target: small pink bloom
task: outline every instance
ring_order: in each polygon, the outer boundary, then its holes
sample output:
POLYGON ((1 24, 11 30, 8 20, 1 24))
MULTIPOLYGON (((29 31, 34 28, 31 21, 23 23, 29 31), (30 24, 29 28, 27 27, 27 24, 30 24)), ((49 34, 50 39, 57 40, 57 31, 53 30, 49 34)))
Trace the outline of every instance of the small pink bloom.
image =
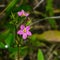
POLYGON ((18 12, 18 16, 26 16, 26 17, 30 15, 23 10, 22 10, 18 12))
POLYGON ((22 35, 23 39, 26 39, 28 37, 26 36, 31 36, 33 34, 28 30, 30 30, 30 26, 26 26, 26 28, 23 24, 22 26, 21 24, 20 29, 17 33, 17 34, 22 35))

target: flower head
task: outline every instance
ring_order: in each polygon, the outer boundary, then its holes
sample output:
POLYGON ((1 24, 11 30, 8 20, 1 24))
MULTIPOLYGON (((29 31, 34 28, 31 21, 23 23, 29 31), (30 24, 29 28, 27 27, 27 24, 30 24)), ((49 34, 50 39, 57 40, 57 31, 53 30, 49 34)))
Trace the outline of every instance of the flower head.
POLYGON ((23 10, 22 10, 18 12, 18 16, 26 16, 26 17, 30 15, 23 10))
POLYGON ((26 36, 31 36, 33 34, 28 30, 30 30, 30 26, 26 26, 26 28, 23 24, 22 26, 21 24, 20 29, 17 33, 17 34, 22 35, 23 39, 26 39, 28 37, 26 36))

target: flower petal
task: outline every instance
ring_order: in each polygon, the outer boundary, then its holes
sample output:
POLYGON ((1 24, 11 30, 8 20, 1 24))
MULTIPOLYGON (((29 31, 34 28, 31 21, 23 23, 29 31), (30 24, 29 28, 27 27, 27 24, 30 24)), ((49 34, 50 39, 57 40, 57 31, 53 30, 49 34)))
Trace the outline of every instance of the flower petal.
POLYGON ((23 35, 23 39, 26 39, 27 38, 27 34, 25 32, 23 35))
POLYGON ((27 35, 31 36, 33 34, 29 31, 27 31, 27 35))
POLYGON ((25 13, 26 18, 28 16, 30 15, 27 13, 25 13))
POLYGON ((20 29, 17 33, 17 34, 22 35, 23 33, 22 29, 21 31, 20 29))
POLYGON ((22 12, 22 16, 25 16, 25 11, 24 10, 20 11, 22 12))
POLYGON ((27 25, 26 30, 30 30, 30 26, 28 26, 27 25))
POLYGON ((23 25, 20 26, 21 30, 22 30, 26 27, 23 25))
POLYGON ((23 13, 19 11, 18 14, 18 16, 21 16, 22 14, 23 13))
POLYGON ((25 13, 24 10, 21 10, 22 13, 25 13))

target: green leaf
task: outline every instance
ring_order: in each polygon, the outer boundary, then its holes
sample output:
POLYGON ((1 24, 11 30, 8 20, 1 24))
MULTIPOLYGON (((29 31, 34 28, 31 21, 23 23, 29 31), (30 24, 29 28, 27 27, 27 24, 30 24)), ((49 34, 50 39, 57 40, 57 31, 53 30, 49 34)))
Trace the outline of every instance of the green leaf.
POLYGON ((15 6, 19 0, 12 0, 9 4, 6 9, 6 13, 10 13, 11 11, 15 6))
POLYGON ((14 35, 11 33, 9 33, 9 34, 5 40, 5 43, 9 46, 13 43, 14 39, 14 35))
POLYGON ((31 37, 31 42, 32 42, 36 41, 36 37, 37 36, 33 35, 31 37))
POLYGON ((28 21, 26 24, 27 26, 31 24, 31 22, 33 21, 29 20, 28 21))
POLYGON ((44 57, 42 51, 39 49, 38 49, 37 60, 44 60, 44 57))
POLYGON ((18 51, 18 47, 13 47, 15 48, 11 47, 9 49, 10 52, 14 52, 18 51))
POLYGON ((12 48, 14 47, 11 47, 9 48, 10 56, 11 57, 15 56, 18 50, 18 47, 12 48))
POLYGON ((17 9, 17 7, 13 9, 15 10, 12 12, 17 12, 23 9, 23 10, 27 11, 31 11, 32 10, 31 6, 27 5, 23 5, 19 6, 17 9))
MULTIPOLYGON (((46 9, 47 14, 48 12, 47 17, 49 14, 50 18, 52 16, 54 16, 53 7, 53 0, 47 0, 46 9)), ((52 28, 56 29, 56 21, 53 19, 49 19, 48 21, 52 28)))
POLYGON ((49 19, 48 22, 50 23, 51 27, 55 29, 56 27, 56 21, 53 19, 49 19))
POLYGON ((0 35, 0 41, 5 40, 8 35, 10 31, 8 30, 1 32, 0 35))
POLYGON ((4 45, 1 41, 0 44, 0 48, 4 48, 4 45))

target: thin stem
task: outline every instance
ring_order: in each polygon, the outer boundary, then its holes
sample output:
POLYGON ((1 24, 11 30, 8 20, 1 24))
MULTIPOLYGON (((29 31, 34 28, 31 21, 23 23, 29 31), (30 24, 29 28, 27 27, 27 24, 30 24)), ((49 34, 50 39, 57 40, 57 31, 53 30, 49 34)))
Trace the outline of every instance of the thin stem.
POLYGON ((0 14, 0 16, 6 11, 6 7, 0 14))
POLYGON ((39 5, 40 7, 41 2, 42 4, 44 0, 40 0, 40 2, 32 9, 35 10, 39 5))
POLYGON ((20 55, 19 54, 19 43, 18 45, 18 60, 19 60, 20 55))
POLYGON ((47 18, 40 19, 37 21, 29 25, 31 26, 35 24, 44 20, 51 19, 59 19, 60 17, 60 16, 55 16, 51 17, 45 17, 47 18))

